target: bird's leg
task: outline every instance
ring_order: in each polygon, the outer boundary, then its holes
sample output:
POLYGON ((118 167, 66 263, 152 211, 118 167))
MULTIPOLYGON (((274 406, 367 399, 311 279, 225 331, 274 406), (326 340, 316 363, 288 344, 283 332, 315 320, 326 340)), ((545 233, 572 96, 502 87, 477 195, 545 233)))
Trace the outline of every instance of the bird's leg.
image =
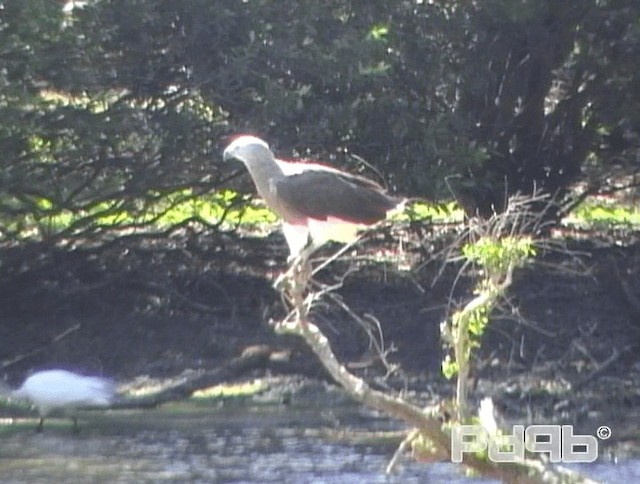
POLYGON ((291 267, 291 284, 289 288, 289 293, 291 297, 294 308, 298 309, 303 306, 307 287, 312 274, 312 266, 307 254, 303 252, 294 263, 291 267))
POLYGON ((292 279, 289 291, 289 296, 293 309, 295 317, 295 322, 302 325, 306 325, 308 309, 306 302, 307 291, 312 272, 312 266, 307 254, 301 254, 300 258, 292 268, 292 279))
POLYGON ((282 292, 290 292, 292 284, 303 282, 305 287, 308 282, 311 278, 313 274, 310 259, 310 257, 317 247, 314 246, 310 238, 308 242, 298 253, 290 255, 287 259, 289 267, 286 272, 277 277, 273 287, 282 292))
POLYGON ((43 430, 44 417, 40 417, 38 425, 36 427, 36 432, 41 433, 43 430))
POLYGON ((288 268, 287 270, 279 275, 273 285, 276 290, 283 292, 287 292, 290 283, 294 276, 294 271, 300 259, 300 255, 292 255, 287 258, 288 268))
POLYGON ((290 265, 287 271, 278 278, 275 285, 282 295, 285 305, 291 307, 295 316, 297 321, 302 321, 306 320, 306 316, 305 299, 309 283, 312 276, 312 265, 309 257, 312 251, 304 250, 298 254, 290 258, 290 265))
POLYGON ((74 434, 78 434, 80 431, 76 415, 72 417, 73 425, 73 432, 74 434))

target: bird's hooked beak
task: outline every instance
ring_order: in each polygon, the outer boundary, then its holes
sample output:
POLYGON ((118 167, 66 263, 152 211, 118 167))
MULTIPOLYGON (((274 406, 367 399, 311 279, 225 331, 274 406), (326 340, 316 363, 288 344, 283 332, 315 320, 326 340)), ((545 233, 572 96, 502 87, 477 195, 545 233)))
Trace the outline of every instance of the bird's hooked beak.
POLYGON ((227 162, 231 160, 237 159, 235 154, 233 153, 238 150, 237 149, 238 147, 233 145, 233 143, 226 148, 225 149, 223 153, 223 162, 227 162))

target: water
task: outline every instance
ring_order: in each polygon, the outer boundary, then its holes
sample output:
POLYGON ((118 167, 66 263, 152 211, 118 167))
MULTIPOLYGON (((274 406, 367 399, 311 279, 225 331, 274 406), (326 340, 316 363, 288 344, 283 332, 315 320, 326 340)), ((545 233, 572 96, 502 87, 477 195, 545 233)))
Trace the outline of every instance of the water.
MULTIPOLYGON (((422 483, 426 482, 481 483, 494 481, 466 478, 451 464, 421 464, 405 459, 394 476, 385 476, 384 470, 395 449, 395 444, 355 444, 328 438, 318 432, 336 421, 354 423, 354 427, 385 430, 393 426, 393 422, 362 414, 353 406, 334 408, 329 412, 321 408, 295 408, 283 406, 219 406, 188 403, 154 410, 136 411, 87 412, 82 414, 80 434, 73 434, 69 423, 54 420, 38 435, 30 426, 0 427, 0 481, 39 483, 62 482, 159 482, 330 483, 422 483)), ((623 479, 629 482, 640 482, 640 463, 628 460, 620 466, 603 462, 574 468, 598 480, 611 483, 623 479)))

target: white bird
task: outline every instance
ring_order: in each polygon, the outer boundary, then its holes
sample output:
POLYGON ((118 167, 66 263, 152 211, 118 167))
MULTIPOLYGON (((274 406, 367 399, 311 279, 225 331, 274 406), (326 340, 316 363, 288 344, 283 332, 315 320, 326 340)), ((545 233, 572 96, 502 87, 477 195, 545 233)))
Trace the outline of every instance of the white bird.
POLYGON ((254 136, 242 135, 228 145, 223 154, 224 160, 237 159, 245 164, 256 186, 258 192, 265 202, 282 220, 284 233, 292 257, 300 256, 304 251, 308 254, 329 240, 346 243, 354 241, 360 228, 374 224, 384 219, 388 212, 401 206, 404 200, 387 195, 382 187, 370 180, 317 163, 289 162, 275 158, 267 143, 254 136))
MULTIPOLYGON (((107 407, 114 401, 116 387, 113 381, 105 378, 90 376, 83 376, 66 370, 54 369, 34 373, 25 380, 21 387, 10 392, 10 398, 29 400, 38 410, 40 419, 37 429, 42 432, 44 420, 52 411, 57 410, 72 411, 81 407, 107 407)), ((78 430, 77 418, 73 414, 71 417, 74 423, 74 430, 78 430)))

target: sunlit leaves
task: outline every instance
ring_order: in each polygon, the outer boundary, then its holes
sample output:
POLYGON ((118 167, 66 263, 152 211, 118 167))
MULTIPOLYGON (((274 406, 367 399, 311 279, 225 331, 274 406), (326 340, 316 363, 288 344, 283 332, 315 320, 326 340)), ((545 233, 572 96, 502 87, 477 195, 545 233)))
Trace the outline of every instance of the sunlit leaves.
POLYGON ((150 233, 188 222, 206 224, 228 230, 241 225, 246 230, 258 230, 274 225, 278 220, 273 213, 260 205, 244 203, 239 194, 231 190, 223 190, 209 194, 195 195, 192 190, 186 189, 166 194, 148 193, 146 198, 126 201, 114 199, 96 203, 85 209, 74 211, 58 206, 50 199, 38 197, 32 199, 32 206, 27 214, 11 218, 6 216, 3 221, 6 230, 13 232, 15 237, 21 239, 39 240, 58 235, 70 237, 75 234, 88 233, 98 229, 115 231, 124 230, 128 233, 139 231, 150 233))
POLYGON ((407 204, 406 208, 402 211, 391 215, 391 220, 416 222, 417 221, 429 221, 441 223, 458 223, 463 221, 464 217, 464 212, 456 202, 436 203, 420 202, 416 201, 407 204))
POLYGON ((636 228, 640 227, 640 210, 635 206, 625 206, 619 201, 601 202, 587 202, 582 204, 576 209, 571 214, 565 221, 566 224, 598 229, 627 228, 636 228))
POLYGON ((489 316, 510 283, 511 275, 515 269, 522 266, 536 254, 535 246, 531 238, 525 235, 500 235, 494 236, 487 235, 462 246, 462 254, 465 260, 481 268, 473 291, 474 297, 469 303, 457 310, 441 324, 441 336, 446 349, 450 351, 442 361, 442 371, 446 378, 451 378, 459 374, 461 367, 468 371, 471 352, 480 345, 481 338, 485 332, 490 320, 489 316))
POLYGON ((534 256, 536 251, 532 241, 529 237, 523 236, 512 237, 510 236, 506 236, 496 239, 489 237, 482 237, 478 241, 464 245, 462 249, 462 254, 467 260, 476 264, 485 269, 491 274, 504 274, 513 268, 523 265, 529 258, 534 256))
POLYGON ((369 32, 368 37, 376 41, 381 41, 386 40, 387 36, 389 32, 389 27, 386 25, 379 24, 373 26, 369 32))

